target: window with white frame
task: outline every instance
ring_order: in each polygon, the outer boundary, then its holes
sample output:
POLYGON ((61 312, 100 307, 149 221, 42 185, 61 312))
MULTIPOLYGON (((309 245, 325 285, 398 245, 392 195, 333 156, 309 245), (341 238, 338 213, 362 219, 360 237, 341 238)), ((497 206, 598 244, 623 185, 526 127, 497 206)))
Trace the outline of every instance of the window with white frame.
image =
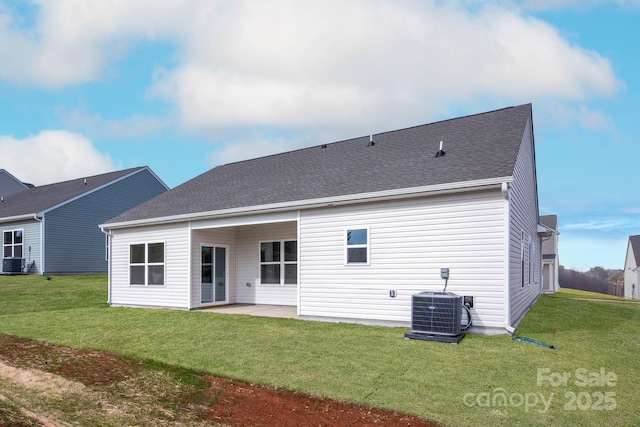
POLYGON ((345 243, 345 264, 369 264, 369 228, 352 228, 346 230, 345 243))
POLYGON ((298 265, 297 248, 297 241, 293 240, 288 240, 284 241, 260 242, 260 284, 271 284, 282 285, 297 284, 297 269, 298 265))
POLYGON ((521 232, 521 263, 521 288, 524 288, 526 284, 531 284, 532 266, 531 255, 531 251, 532 245, 531 238, 525 234, 524 229, 521 232))
POLYGON ((23 229, 17 229, 15 230, 5 230, 3 233, 3 257, 5 258, 14 257, 23 258, 23 229))
POLYGON ((164 248, 164 242, 158 242, 156 243, 150 243, 134 244, 130 245, 130 285, 157 286, 163 286, 165 281, 165 267, 164 263, 165 257, 164 248))

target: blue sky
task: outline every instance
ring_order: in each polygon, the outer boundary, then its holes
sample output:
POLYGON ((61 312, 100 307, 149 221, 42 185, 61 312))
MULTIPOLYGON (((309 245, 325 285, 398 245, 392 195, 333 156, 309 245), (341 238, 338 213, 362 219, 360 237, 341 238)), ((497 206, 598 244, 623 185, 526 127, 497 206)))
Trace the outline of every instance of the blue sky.
POLYGON ((596 265, 622 269, 629 234, 640 234, 639 162, 640 146, 636 124, 640 108, 640 0, 408 1, 351 0, 285 1, 111 0, 47 0, 21 1, 0 0, 0 166, 24 181, 37 185, 141 165, 149 165, 171 188, 219 164, 526 103, 533 103, 540 213, 559 215, 561 265, 583 270, 596 265))

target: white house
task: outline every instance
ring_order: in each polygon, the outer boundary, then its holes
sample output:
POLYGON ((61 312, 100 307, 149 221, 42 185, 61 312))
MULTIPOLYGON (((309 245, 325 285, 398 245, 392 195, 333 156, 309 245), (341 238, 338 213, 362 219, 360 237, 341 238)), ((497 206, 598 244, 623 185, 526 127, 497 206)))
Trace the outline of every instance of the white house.
POLYGON ((640 235, 629 236, 629 238, 624 268, 624 296, 627 298, 640 298, 640 293, 638 289, 640 282, 640 235))
POLYGON ((411 295, 424 291, 443 291, 440 268, 451 270, 447 291, 473 298, 474 328, 485 333, 511 332, 541 293, 541 245, 531 104, 523 105, 219 166, 100 225, 110 238, 109 303, 114 306, 168 307, 190 309, 237 303, 295 306, 300 318, 408 326, 411 315, 411 295))
POLYGON ((558 237, 560 233, 558 231, 558 220, 557 215, 545 215, 540 217, 540 227, 539 231, 542 236, 542 257, 543 269, 542 280, 543 286, 542 288, 544 293, 553 293, 558 292, 560 288, 559 283, 559 267, 558 244, 558 237))

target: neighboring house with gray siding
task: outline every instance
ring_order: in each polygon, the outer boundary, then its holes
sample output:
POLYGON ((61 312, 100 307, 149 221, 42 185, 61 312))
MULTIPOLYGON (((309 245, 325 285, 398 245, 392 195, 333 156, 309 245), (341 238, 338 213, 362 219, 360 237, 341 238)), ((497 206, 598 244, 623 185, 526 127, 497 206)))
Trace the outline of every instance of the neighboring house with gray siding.
POLYGON ((629 237, 629 238, 624 267, 624 296, 627 298, 640 298, 640 292, 638 288, 640 284, 640 235, 634 235, 629 237))
POLYGON ((3 237, 3 258, 24 258, 25 270, 31 273, 70 273, 107 272, 106 245, 107 240, 97 225, 168 190, 167 186, 147 167, 137 167, 130 169, 81 178, 53 184, 29 188, 4 197, 0 205, 0 233, 3 237))
POLYGON ((33 187, 30 185, 22 182, 15 177, 4 169, 0 169, 0 201, 5 197, 27 189, 33 187))
POLYGON ((560 288, 559 283, 559 265, 558 242, 559 231, 558 230, 558 220, 557 215, 545 215, 540 217, 540 227, 539 231, 542 236, 542 255, 543 271, 542 275, 543 279, 543 293, 553 293, 558 292, 560 288))
POLYGON ((219 166, 101 225, 110 238, 109 303, 114 306, 164 307, 191 309, 238 303, 296 306, 299 318, 408 326, 411 316, 411 295, 424 291, 443 291, 440 268, 450 268, 447 291, 473 298, 474 330, 489 333, 510 333, 542 292, 542 271, 532 110, 529 104, 219 166))

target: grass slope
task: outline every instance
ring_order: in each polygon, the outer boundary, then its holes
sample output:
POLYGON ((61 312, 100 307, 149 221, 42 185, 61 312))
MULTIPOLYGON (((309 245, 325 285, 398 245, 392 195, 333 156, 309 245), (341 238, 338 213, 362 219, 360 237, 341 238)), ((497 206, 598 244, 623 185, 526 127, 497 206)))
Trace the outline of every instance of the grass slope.
POLYGON ((113 351, 131 357, 159 362, 213 374, 411 414, 450 425, 631 425, 637 422, 640 393, 637 385, 640 318, 640 305, 586 301, 543 296, 522 322, 516 334, 555 345, 554 350, 513 340, 509 337, 469 335, 458 345, 403 339, 405 329, 168 310, 109 308, 106 304, 106 277, 101 275, 85 276, 56 276, 49 282, 38 276, 0 277, 0 333, 22 336, 73 347, 113 351))

